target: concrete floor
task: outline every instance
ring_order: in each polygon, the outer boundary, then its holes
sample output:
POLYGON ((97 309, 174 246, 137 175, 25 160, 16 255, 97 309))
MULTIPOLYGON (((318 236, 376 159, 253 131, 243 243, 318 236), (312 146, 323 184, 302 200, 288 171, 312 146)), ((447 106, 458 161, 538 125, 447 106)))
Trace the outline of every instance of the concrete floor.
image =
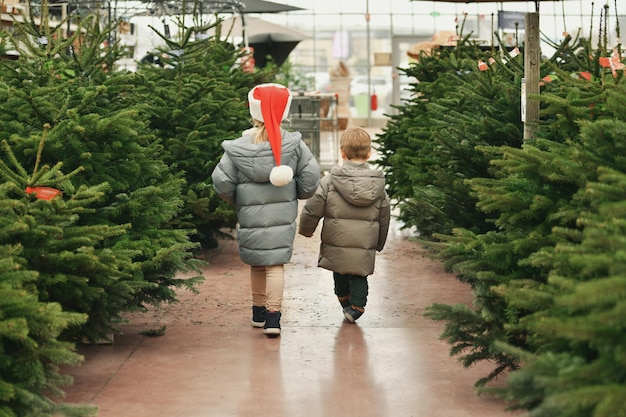
POLYGON ((286 283, 281 336, 272 340, 250 326, 251 300, 248 277, 250 269, 239 260, 236 243, 222 240, 219 248, 206 254, 209 265, 204 272, 206 280, 199 288, 201 294, 182 293, 179 303, 163 306, 141 315, 132 315, 113 344, 80 347, 86 359, 83 366, 67 371, 76 378, 74 385, 66 390, 66 401, 98 405, 100 417, 262 417, 345 417, 502 417, 511 415, 499 400, 475 394, 473 383, 492 369, 487 363, 466 370, 449 353, 449 346, 438 338, 444 325, 423 317, 424 308, 434 303, 472 303, 469 288, 444 271, 440 264, 424 257, 422 249, 394 225, 386 249, 377 257, 377 269, 370 279, 370 296, 366 312, 355 325, 346 323, 333 291, 331 272, 316 267, 319 232, 311 239, 297 236, 292 263, 286 266, 286 283), (142 337, 141 331, 156 329, 167 326, 163 337, 142 337))

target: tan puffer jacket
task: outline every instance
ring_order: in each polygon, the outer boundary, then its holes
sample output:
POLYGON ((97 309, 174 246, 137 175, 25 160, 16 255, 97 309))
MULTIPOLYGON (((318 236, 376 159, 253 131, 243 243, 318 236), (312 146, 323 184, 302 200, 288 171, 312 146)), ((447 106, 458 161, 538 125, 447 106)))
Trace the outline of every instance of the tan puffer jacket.
POLYGON ((300 215, 299 233, 308 237, 312 236, 321 218, 324 218, 321 235, 321 245, 318 266, 342 274, 353 274, 363 276, 371 275, 374 271, 376 251, 381 251, 386 243, 390 219, 390 205, 385 189, 384 175, 382 171, 370 169, 368 163, 357 163, 345 160, 342 166, 335 166, 321 181, 316 193, 308 199, 300 215))

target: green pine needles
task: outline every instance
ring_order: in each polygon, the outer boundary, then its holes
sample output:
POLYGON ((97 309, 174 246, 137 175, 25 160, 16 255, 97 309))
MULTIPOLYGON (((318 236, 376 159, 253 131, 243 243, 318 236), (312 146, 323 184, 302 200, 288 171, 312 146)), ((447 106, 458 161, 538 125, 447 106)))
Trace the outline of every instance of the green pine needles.
MULTIPOLYGON (((184 205, 181 195, 185 180, 164 161, 162 144, 148 128, 149 116, 144 107, 134 96, 134 75, 129 73, 108 71, 100 51, 104 36, 95 19, 85 19, 82 23, 83 37, 66 39, 45 33, 36 33, 37 38, 25 36, 21 46, 23 55, 19 60, 3 62, 3 82, 0 86, 0 118, 7 123, 2 134, 10 145, 20 166, 53 165, 63 160, 63 170, 76 173, 72 178, 73 187, 79 190, 96 187, 101 197, 80 215, 79 226, 98 236, 99 256, 108 256, 112 262, 121 263, 113 270, 88 259, 94 254, 83 254, 85 266, 67 266, 78 269, 79 273, 56 271, 64 263, 62 259, 54 262, 47 258, 40 266, 52 272, 51 282, 66 282, 74 291, 59 291, 52 287, 45 293, 53 297, 63 297, 68 308, 92 314, 87 324, 70 336, 77 340, 109 338, 121 312, 176 301, 176 288, 192 290, 201 277, 178 278, 180 272, 198 272, 204 263, 193 258, 192 250, 199 246, 190 239, 193 230, 174 226, 174 221, 184 205), (86 297, 79 297, 84 293, 81 274, 89 275, 89 283, 100 289, 86 297), (43 126, 48 126, 43 151, 37 153, 43 126), (102 227, 124 227, 124 232, 103 233, 102 227), (41 47, 41 38, 50 39, 41 47)), ((71 236, 79 245, 81 230, 73 237, 74 229, 68 227, 65 231, 63 245, 71 236)), ((27 34, 39 30, 31 23, 17 27, 17 32, 27 34)), ((73 196, 73 191, 65 190, 66 197, 73 196)))
MULTIPOLYGON (((104 270, 111 284, 117 281, 124 262, 128 263, 130 258, 114 257, 99 249, 101 241, 107 237, 125 233, 126 226, 79 226, 78 221, 103 194, 98 187, 73 189, 71 179, 79 170, 66 175, 61 173, 61 162, 54 166, 40 165, 39 157, 31 175, 20 165, 7 142, 3 140, 4 150, 0 165, 0 177, 3 181, 0 189, 0 309, 0 414, 9 416, 32 415, 53 416, 60 412, 80 416, 93 415, 94 407, 58 405, 53 401, 63 397, 62 388, 72 383, 71 378, 59 372, 60 365, 77 365, 83 358, 75 352, 75 344, 64 333, 76 333, 90 322, 95 328, 109 327, 106 317, 99 318, 97 314, 107 290, 112 296, 121 292, 112 284, 105 285, 90 278, 104 270), (61 193, 48 200, 45 192, 65 191, 73 195, 65 197, 61 193)), ((41 139, 38 155, 42 152, 45 135, 41 139)), ((128 299, 130 295, 126 290, 122 295, 128 299)))
POLYGON ((469 284, 475 296, 473 306, 434 304, 424 314, 445 324, 441 337, 451 345, 451 352, 466 368, 482 360, 493 363, 493 370, 475 383, 481 390, 494 392, 506 400, 511 409, 526 410, 529 416, 575 417, 624 415, 623 400, 626 390, 626 326, 623 320, 626 303, 626 277, 623 272, 626 204, 626 89, 623 72, 601 67, 599 58, 612 56, 613 50, 593 50, 585 39, 566 38, 553 57, 542 62, 541 120, 536 139, 523 142, 520 115, 520 82, 523 75, 521 56, 491 55, 462 40, 457 46, 425 54, 405 72, 418 79, 412 99, 403 106, 377 139, 389 182, 389 192, 398 202, 401 220, 419 231, 422 243, 460 280, 469 284), (499 376, 506 376, 506 386, 495 389, 488 383, 499 376), (487 71, 476 69, 477 58, 486 62, 494 58, 487 71))

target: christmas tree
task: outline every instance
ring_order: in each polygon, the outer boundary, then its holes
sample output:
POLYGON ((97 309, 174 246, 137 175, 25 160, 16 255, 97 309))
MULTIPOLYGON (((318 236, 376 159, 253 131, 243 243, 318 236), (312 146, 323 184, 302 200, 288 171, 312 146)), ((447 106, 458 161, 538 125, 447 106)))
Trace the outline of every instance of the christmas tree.
MULTIPOLYGON (((398 199, 402 218, 408 225, 415 225, 423 238, 422 242, 462 281, 470 284, 475 297, 473 306, 433 304, 426 313, 430 318, 447 322, 442 337, 451 344, 451 354, 459 357, 465 367, 486 359, 494 364, 493 370, 476 384, 482 385, 499 375, 537 359, 534 365, 546 364, 547 358, 536 354, 546 351, 561 360, 574 347, 581 347, 580 357, 595 351, 579 341, 561 340, 552 327, 539 331, 548 313, 563 313, 557 320, 569 317, 561 305, 553 310, 553 304, 565 291, 554 284, 555 248, 581 243, 586 216, 598 202, 591 201, 588 186, 598 181, 598 172, 606 168, 619 172, 624 163, 622 155, 624 107, 623 73, 619 50, 591 49, 588 40, 568 37, 556 49, 555 55, 541 64, 541 95, 536 97, 541 102, 541 120, 536 139, 521 142, 521 123, 518 111, 520 98, 521 56, 515 57, 515 50, 504 53, 504 58, 475 55, 483 65, 461 71, 459 55, 447 55, 443 52, 424 56, 408 70, 418 78, 415 96, 392 121, 380 139, 383 165, 388 172, 391 196, 398 199), (436 92, 429 89, 437 82, 445 83, 436 92)), ((504 394, 527 410, 538 405, 540 396, 548 392, 538 380, 549 374, 562 378, 556 360, 533 380, 535 369, 521 368, 518 383, 504 394)), ((550 398, 536 415, 556 415, 556 407, 548 408, 561 393, 550 398)), ((611 393, 592 405, 601 409, 600 400, 612 405, 611 393)))
POLYGON ((499 348, 518 357, 524 366, 509 376, 506 388, 497 392, 513 402, 513 407, 530 410, 537 415, 574 416, 613 416, 623 414, 623 400, 626 389, 623 355, 626 344, 623 312, 626 305, 626 277, 624 273, 623 247, 626 242, 625 214, 626 200, 626 173, 624 169, 626 140, 626 85, 607 82, 602 115, 596 120, 581 123, 581 129, 576 141, 570 143, 568 156, 579 171, 585 171, 588 177, 574 196, 571 205, 580 210, 566 209, 566 213, 578 211, 575 221, 551 230, 557 244, 544 247, 528 257, 525 263, 547 269, 547 279, 539 283, 528 279, 497 288, 510 305, 528 313, 510 328, 528 333, 527 346, 517 347, 501 342, 499 348))
MULTIPOLYGON (((94 407, 67 404, 59 406, 54 400, 62 397, 62 389, 72 383, 71 378, 59 372, 59 365, 78 365, 84 358, 75 352, 73 344, 57 340, 60 333, 69 326, 81 324, 86 319, 85 315, 64 312, 59 304, 38 301, 37 294, 28 289, 37 279, 38 275, 36 271, 27 269, 19 245, 9 245, 0 243, 0 415, 7 416, 38 415, 43 416, 90 416, 95 414, 94 407)), ((13 201, 5 196, 13 184, 5 183, 0 188, 0 204, 4 218, 11 218, 13 223, 2 222, 0 229, 0 242, 5 242, 6 236, 14 234, 9 229, 21 226, 19 216, 11 217, 9 207, 13 201)))
MULTIPOLYGON (((110 336, 111 323, 105 324, 122 310, 136 309, 148 304, 176 301, 176 288, 193 288, 200 277, 177 278, 180 271, 198 271, 202 263, 193 259, 191 251, 197 246, 190 239, 191 230, 174 227, 172 223, 184 205, 180 195, 185 180, 163 161, 163 145, 150 132, 146 110, 133 99, 134 84, 133 73, 111 71, 107 51, 100 48, 107 35, 95 18, 82 19, 79 30, 67 39, 62 36, 60 27, 52 28, 48 24, 38 25, 31 20, 16 27, 15 36, 10 37, 20 53, 20 60, 1 62, 0 113, 3 128, 0 135, 7 140, 20 166, 34 166, 37 159, 41 165, 53 166, 60 160, 66 172, 78 170, 72 180, 77 189, 96 187, 104 195, 86 212, 81 214, 78 225, 92 227, 95 234, 99 227, 125 225, 125 233, 103 235, 99 241, 98 250, 107 250, 111 258, 117 258, 126 267, 109 276, 111 272, 97 266, 83 271, 89 282, 110 281, 124 287, 125 295, 96 296, 98 303, 76 300, 67 307, 90 314, 90 321, 81 331, 82 335, 94 340, 110 336), (45 125, 47 130, 46 145, 38 155, 37 150, 45 125)), ((64 298, 63 302, 69 302, 72 292, 50 291, 44 295, 64 298)))
MULTIPOLYGON (((75 352, 75 344, 68 341, 67 333, 74 334, 88 323, 87 328, 106 329, 119 312, 119 307, 110 300, 118 298, 123 302, 133 295, 121 278, 131 262, 130 254, 112 254, 111 250, 101 248, 101 242, 108 237, 126 233, 126 226, 80 226, 80 219, 104 193, 98 187, 74 189, 71 178, 76 172, 65 175, 61 172, 62 163, 51 167, 39 164, 39 158, 30 174, 20 165, 5 140, 0 165, 0 213, 0 337, 0 415, 89 416, 94 414, 94 407, 65 404, 58 405, 55 401, 63 398, 63 388, 71 384, 72 379, 59 372, 59 365, 77 365, 83 358, 75 352), (98 281, 90 279, 97 274, 102 274, 98 281)), ((42 137, 39 155, 45 142, 42 137)))
MULTIPOLYGON (((569 320, 582 312, 574 312, 553 304, 571 287, 552 284, 563 281, 552 279, 555 267, 569 257, 558 249, 579 244, 587 231, 584 227, 589 211, 598 204, 588 187, 598 180, 598 172, 603 169, 620 170, 624 163, 623 154, 624 88, 621 83, 621 76, 613 76, 610 70, 592 71, 590 77, 583 77, 578 70, 571 74, 547 62, 548 70, 559 75, 556 81, 551 81, 538 99, 542 101, 542 122, 537 139, 527 141, 521 149, 504 146, 479 148, 490 158, 492 178, 475 178, 467 181, 480 209, 491 216, 496 229, 481 235, 460 227, 450 236, 438 235, 443 244, 437 246, 439 255, 460 278, 470 283, 476 296, 474 307, 433 305, 427 314, 438 320, 448 320, 443 337, 453 345, 452 353, 460 356, 466 367, 479 360, 495 360, 497 364, 493 372, 477 382, 481 385, 506 370, 511 370, 529 362, 537 352, 550 352, 546 357, 539 355, 532 369, 524 366, 506 397, 518 401, 518 407, 531 409, 538 406, 540 396, 548 396, 545 386, 532 378, 544 378, 534 366, 553 359, 551 371, 547 367, 541 371, 559 373, 566 364, 566 356, 575 361, 594 353, 588 346, 573 340, 562 340, 547 317, 552 314, 559 316, 555 320, 569 320)), ((548 415, 587 415, 579 401, 571 410, 558 414, 552 400, 568 396, 561 392, 544 403, 548 415)), ((590 54, 583 69, 593 69, 594 54, 590 54)), ((612 348, 621 349, 619 341, 607 341, 612 348)), ((592 250, 586 260, 596 257, 592 250)), ((603 264, 605 260, 601 257, 596 260, 603 264)), ((612 402, 608 393, 607 404, 612 402)))
POLYGON ((466 179, 488 175, 489 161, 477 148, 486 145, 506 145, 517 146, 521 145, 522 129, 518 104, 514 101, 519 98, 519 83, 522 69, 518 58, 511 58, 507 66, 491 51, 482 51, 467 36, 457 40, 456 45, 422 52, 418 60, 404 70, 407 76, 420 81, 412 85, 412 99, 405 105, 398 108, 399 113, 393 117, 376 139, 381 157, 378 163, 385 167, 390 196, 397 201, 400 208, 400 218, 407 228, 415 225, 423 239, 435 233, 448 233, 455 227, 466 227, 477 232, 490 230, 493 226, 487 222, 483 213, 475 207, 476 200, 471 197, 466 179), (478 71, 477 62, 493 59, 497 58, 489 71, 478 71))

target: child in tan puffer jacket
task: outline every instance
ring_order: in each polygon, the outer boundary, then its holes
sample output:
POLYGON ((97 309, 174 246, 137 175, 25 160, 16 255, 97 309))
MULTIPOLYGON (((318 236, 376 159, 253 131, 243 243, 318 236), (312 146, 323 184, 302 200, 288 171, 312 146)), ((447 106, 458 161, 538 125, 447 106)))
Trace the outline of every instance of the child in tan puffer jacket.
POLYGON ((371 138, 363 128, 349 128, 341 136, 340 145, 343 164, 335 167, 322 179, 316 193, 308 199, 300 215, 299 233, 307 237, 312 236, 321 218, 324 218, 321 234, 321 245, 317 266, 333 271, 334 290, 343 308, 345 318, 353 324, 364 312, 368 294, 368 276, 374 272, 375 254, 383 249, 388 233, 390 218, 390 204, 385 189, 385 179, 382 171, 370 168, 367 162, 371 156, 371 138))

